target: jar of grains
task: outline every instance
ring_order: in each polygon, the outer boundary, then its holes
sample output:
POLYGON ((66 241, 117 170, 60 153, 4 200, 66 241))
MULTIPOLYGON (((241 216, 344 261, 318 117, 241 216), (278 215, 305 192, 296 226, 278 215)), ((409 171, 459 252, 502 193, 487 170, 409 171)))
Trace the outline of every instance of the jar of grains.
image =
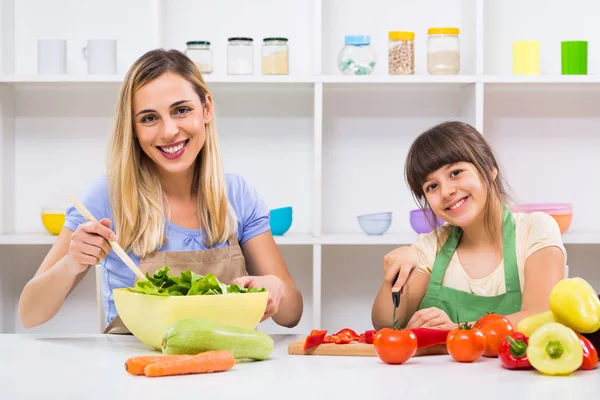
POLYGON ((283 75, 288 74, 289 67, 288 66, 289 61, 288 50, 288 38, 269 37, 263 39, 262 54, 262 75, 283 75))
POLYGON ((227 56, 227 73, 231 75, 249 75, 254 73, 254 54, 253 39, 246 37, 233 37, 228 39, 227 56))
POLYGON ((414 74, 414 32, 392 31, 388 33, 388 69, 390 75, 410 75, 414 74))
POLYGON ((444 28, 432 28, 428 29, 427 55, 427 69, 430 74, 435 75, 445 75, 458 74, 460 67, 460 52, 459 29, 443 27, 444 28))
POLYGON ((195 63, 201 74, 209 74, 213 72, 213 54, 210 48, 210 41, 187 41, 186 46, 185 54, 195 63))

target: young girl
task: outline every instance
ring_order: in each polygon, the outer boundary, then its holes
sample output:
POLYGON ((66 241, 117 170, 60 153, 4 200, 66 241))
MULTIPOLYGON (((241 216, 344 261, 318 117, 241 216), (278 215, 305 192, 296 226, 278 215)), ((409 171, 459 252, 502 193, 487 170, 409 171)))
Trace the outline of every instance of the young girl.
POLYGON ((415 244, 393 250, 384 257, 384 278, 372 309, 372 323, 376 329, 392 326, 393 307, 392 292, 400 291, 401 301, 396 313, 398 327, 415 328, 421 327, 451 329, 459 322, 474 322, 486 313, 493 312, 506 316, 515 326, 522 318, 549 309, 548 299, 551 289, 564 275, 566 255, 558 225, 552 217, 540 212, 528 214, 511 213, 507 206, 508 198, 502 176, 490 146, 474 128, 462 122, 446 122, 434 127, 420 135, 413 144, 407 157, 405 169, 407 181, 412 193, 423 209, 427 208, 446 223, 428 234, 420 234, 415 244))
POLYGON ((153 50, 140 57, 129 70, 121 88, 115 128, 110 142, 108 176, 95 180, 80 199, 100 223, 87 222, 73 206, 68 209, 65 224, 57 240, 32 279, 24 288, 19 303, 19 317, 24 327, 33 327, 51 319, 59 310, 68 294, 87 272, 89 266, 101 263, 104 272, 103 293, 107 327, 105 332, 128 333, 114 309, 112 289, 133 286, 135 276, 111 249, 107 240, 116 239, 146 274, 168 265, 174 275, 188 269, 202 275, 213 273, 220 281, 248 287, 265 287, 270 295, 263 319, 271 317, 279 325, 293 327, 299 322, 303 309, 302 295, 295 285, 272 237, 269 224, 269 210, 258 194, 241 176, 223 174, 219 152, 212 97, 194 63, 179 51, 153 50))

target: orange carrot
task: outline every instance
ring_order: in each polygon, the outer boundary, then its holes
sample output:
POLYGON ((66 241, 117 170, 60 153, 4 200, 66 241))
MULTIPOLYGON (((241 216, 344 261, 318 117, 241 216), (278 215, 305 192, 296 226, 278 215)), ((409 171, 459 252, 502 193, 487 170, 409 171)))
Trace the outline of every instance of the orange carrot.
POLYGON ((125 366, 126 371, 133 375, 144 375, 144 369, 147 365, 161 362, 172 361, 179 359, 190 357, 190 355, 163 355, 159 356, 138 356, 127 359, 125 366))
POLYGON ((194 374, 218 372, 226 371, 234 367, 235 361, 235 356, 229 351, 219 350, 209 351, 184 358, 171 361, 161 362, 147 365, 144 370, 145 375, 149 377, 155 377, 175 375, 194 374))

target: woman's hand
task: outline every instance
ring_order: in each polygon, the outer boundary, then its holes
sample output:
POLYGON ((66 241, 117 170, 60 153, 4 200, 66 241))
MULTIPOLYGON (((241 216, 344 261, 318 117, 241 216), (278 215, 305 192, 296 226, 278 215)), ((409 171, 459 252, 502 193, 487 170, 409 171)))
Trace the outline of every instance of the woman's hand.
POLYGON ((414 278, 414 273, 417 267, 419 260, 419 256, 415 249, 409 246, 403 246, 388 253, 384 258, 384 282, 392 286, 392 293, 401 290, 401 295, 405 294, 407 288, 414 278), (395 279, 397 274, 398 278, 395 279))
POLYGON ((406 326, 407 329, 416 328, 429 328, 445 330, 450 330, 458 326, 453 322, 452 322, 446 313, 440 309, 435 307, 425 308, 414 313, 406 326))
POLYGON ((235 279, 233 283, 245 288, 265 288, 268 292, 269 295, 267 305, 261 322, 271 317, 277 313, 279 309, 279 305, 283 294, 285 284, 281 279, 274 275, 265 275, 261 276, 245 276, 235 279))
POLYGON ((108 241, 117 239, 115 235, 110 229, 110 221, 107 217, 98 222, 89 221, 79 225, 76 231, 71 235, 71 239, 67 256, 67 266, 70 273, 76 275, 84 271, 91 265, 98 264, 111 251, 111 247, 108 241))

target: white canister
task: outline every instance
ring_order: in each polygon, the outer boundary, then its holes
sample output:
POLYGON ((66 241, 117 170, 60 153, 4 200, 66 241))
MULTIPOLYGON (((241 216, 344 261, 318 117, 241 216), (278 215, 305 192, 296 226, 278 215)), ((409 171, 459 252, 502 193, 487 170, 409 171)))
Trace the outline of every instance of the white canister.
POLYGON ((116 61, 117 45, 116 40, 106 39, 91 39, 87 41, 87 46, 83 48, 83 56, 88 65, 88 74, 116 74, 117 70, 117 59, 116 61))
POLYGON ((67 44, 66 40, 60 39, 38 39, 38 74, 66 74, 67 70, 67 44))

